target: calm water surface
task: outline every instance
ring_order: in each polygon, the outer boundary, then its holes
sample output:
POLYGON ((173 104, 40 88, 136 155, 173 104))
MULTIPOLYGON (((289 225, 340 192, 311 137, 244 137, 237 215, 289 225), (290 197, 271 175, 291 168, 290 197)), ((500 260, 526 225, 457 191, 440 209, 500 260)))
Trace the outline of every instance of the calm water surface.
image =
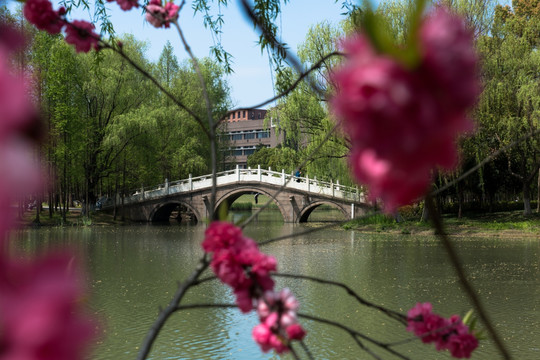
MULTIPOLYGON (((91 297, 89 303, 90 309, 103 322, 102 335, 91 359, 134 359, 144 336, 156 317, 159 307, 168 304, 175 290, 177 281, 185 278, 193 269, 202 253, 200 247, 205 227, 201 226, 152 226, 104 227, 26 230, 16 234, 19 246, 28 252, 69 247, 86 261, 91 297)), ((315 276, 346 283, 365 299, 404 313, 418 301, 432 301, 435 311, 447 316, 456 313, 465 314, 471 307, 461 291, 443 250, 435 238, 410 236, 372 235, 334 229, 319 232, 267 245, 262 250, 277 257, 280 272, 315 276)), ((466 268, 501 334, 517 360, 540 359, 540 245, 537 239, 511 240, 476 238, 457 238, 456 243, 466 268)), ((160 335, 151 354, 151 359, 272 359, 272 355, 262 354, 251 339, 251 329, 258 322, 255 314, 243 315, 233 309, 180 311, 171 318, 160 335)), ((340 322, 382 342, 396 342, 410 338, 404 327, 379 313, 361 306, 339 289, 301 280, 278 279, 277 288, 290 287, 301 303, 301 312, 340 322)), ((306 342, 317 359, 372 359, 360 350, 345 332, 303 319, 308 332, 306 342)), ((247 236, 261 240, 305 230, 318 224, 294 225, 260 219, 246 229, 247 236)), ((204 302, 229 303, 235 301, 228 290, 217 282, 209 282, 194 288, 185 299, 184 303, 204 302)), ((433 350, 432 345, 424 345, 415 341, 394 348, 412 359, 445 359, 451 357, 433 350)), ((499 359, 498 355, 490 341, 484 340, 472 359, 499 359)), ((397 358, 365 342, 384 359, 397 358)))

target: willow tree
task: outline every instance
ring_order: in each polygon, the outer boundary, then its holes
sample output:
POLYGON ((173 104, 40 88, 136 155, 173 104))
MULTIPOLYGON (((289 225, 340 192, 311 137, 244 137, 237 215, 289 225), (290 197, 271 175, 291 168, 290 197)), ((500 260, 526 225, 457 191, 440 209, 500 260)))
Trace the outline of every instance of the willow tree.
POLYGON ((538 133, 540 126, 540 89, 538 85, 540 78, 540 55, 538 51, 540 36, 538 32, 540 16, 532 14, 525 15, 519 11, 529 1, 514 1, 514 11, 509 7, 498 7, 493 28, 490 35, 482 38, 478 43, 483 59, 484 91, 478 108, 477 115, 482 131, 490 133, 500 148, 514 142, 520 142, 505 154, 507 162, 509 174, 520 181, 525 215, 531 215, 531 187, 540 167, 540 137, 538 133), (533 134, 524 140, 519 141, 526 134, 533 134))

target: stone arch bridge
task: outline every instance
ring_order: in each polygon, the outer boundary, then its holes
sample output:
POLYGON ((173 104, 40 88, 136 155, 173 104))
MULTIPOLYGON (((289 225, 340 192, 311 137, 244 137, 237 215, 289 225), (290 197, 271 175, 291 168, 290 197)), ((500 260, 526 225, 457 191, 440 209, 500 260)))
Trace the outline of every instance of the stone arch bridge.
MULTIPOLYGON (((306 222, 312 211, 321 205, 329 205, 341 211, 346 219, 351 219, 358 215, 364 214, 370 206, 365 202, 364 194, 356 188, 343 186, 338 183, 330 183, 304 177, 297 177, 281 172, 260 169, 237 169, 217 173, 216 209, 223 205, 228 206, 242 195, 257 193, 271 197, 279 209, 285 222, 306 222)), ((124 206, 117 205, 117 211, 127 219, 140 222, 153 222, 168 221, 171 213, 180 206, 186 209, 199 221, 208 217, 209 213, 212 179, 211 174, 172 182, 167 182, 151 188, 143 188, 124 198, 124 206)), ((112 205, 102 207, 106 211, 111 211, 112 205)), ((117 199, 117 204, 121 204, 121 200, 117 199)))

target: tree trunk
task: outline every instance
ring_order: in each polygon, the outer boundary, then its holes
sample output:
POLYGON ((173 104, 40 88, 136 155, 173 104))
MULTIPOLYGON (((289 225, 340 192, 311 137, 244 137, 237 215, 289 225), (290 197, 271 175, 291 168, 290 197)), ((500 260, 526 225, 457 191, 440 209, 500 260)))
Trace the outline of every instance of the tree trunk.
POLYGON ((538 179, 537 186, 538 184, 537 191, 537 210, 536 208, 537 213, 540 213, 540 170, 539 168, 538 175, 538 179))
POLYGON ((524 212, 524 216, 528 216, 532 215, 531 205, 530 201, 531 201, 530 187, 528 183, 524 181, 523 186, 523 194, 524 212))
POLYGON ((428 208, 427 208, 425 200, 424 201, 424 205, 422 213, 421 220, 423 222, 427 222, 429 219, 429 215, 428 208))
POLYGON ((457 184, 458 190, 458 216, 457 214, 458 219, 461 219, 462 217, 463 199, 463 185, 462 187, 459 183, 457 184))

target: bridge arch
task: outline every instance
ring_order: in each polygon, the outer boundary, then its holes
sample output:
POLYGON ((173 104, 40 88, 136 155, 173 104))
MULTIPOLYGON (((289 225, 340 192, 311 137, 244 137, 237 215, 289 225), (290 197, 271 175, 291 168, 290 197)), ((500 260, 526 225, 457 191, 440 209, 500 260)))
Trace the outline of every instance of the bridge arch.
POLYGON ((301 210, 298 218, 298 222, 302 223, 307 222, 309 217, 313 211, 317 208, 322 205, 329 205, 341 211, 344 216, 344 219, 349 219, 350 215, 349 211, 343 205, 329 201, 316 201, 309 204, 301 210))
POLYGON ((169 221, 170 216, 172 212, 180 206, 184 206, 185 207, 194 214, 195 218, 195 222, 199 222, 202 218, 198 211, 193 207, 189 204, 185 202, 175 200, 159 204, 154 207, 150 213, 149 218, 149 222, 165 222, 169 221))
MULTIPOLYGON (((216 211, 226 202, 228 207, 241 196, 245 194, 259 193, 267 196, 272 199, 273 194, 261 187, 249 187, 238 187, 230 191, 220 194, 216 200, 216 211)), ((286 223, 289 218, 283 205, 276 200, 272 200, 278 207, 283 218, 286 223)))

